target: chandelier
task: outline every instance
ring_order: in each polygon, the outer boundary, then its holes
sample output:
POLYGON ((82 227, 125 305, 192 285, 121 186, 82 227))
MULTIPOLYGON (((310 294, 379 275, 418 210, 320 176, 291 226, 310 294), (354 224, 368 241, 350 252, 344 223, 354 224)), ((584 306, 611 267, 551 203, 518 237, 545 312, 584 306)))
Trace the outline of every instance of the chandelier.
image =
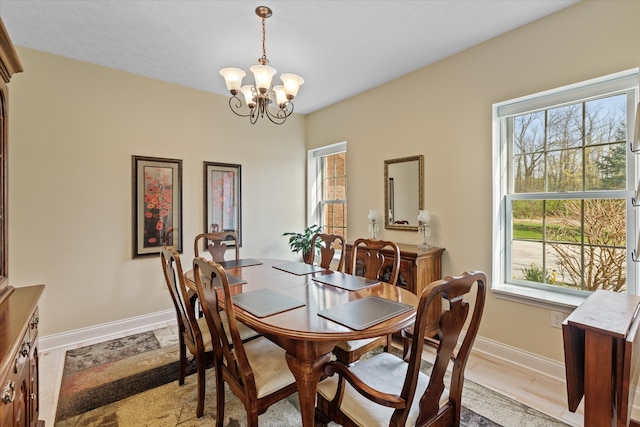
POLYGON ((259 118, 266 116, 272 122, 278 125, 284 123, 289 116, 293 113, 294 107, 292 100, 296 96, 300 86, 304 81, 299 75, 287 73, 280 76, 283 84, 271 87, 271 81, 277 70, 267 65, 269 62, 266 55, 265 19, 272 16, 271 8, 264 6, 258 6, 255 11, 256 15, 261 18, 262 34, 262 57, 258 59, 259 64, 249 67, 254 76, 254 85, 242 85, 242 80, 246 72, 238 68, 223 68, 219 73, 224 77, 226 85, 232 96, 229 100, 229 106, 234 113, 242 117, 249 117, 251 123, 255 124, 259 118), (240 92, 244 98, 244 104, 238 96, 240 92))

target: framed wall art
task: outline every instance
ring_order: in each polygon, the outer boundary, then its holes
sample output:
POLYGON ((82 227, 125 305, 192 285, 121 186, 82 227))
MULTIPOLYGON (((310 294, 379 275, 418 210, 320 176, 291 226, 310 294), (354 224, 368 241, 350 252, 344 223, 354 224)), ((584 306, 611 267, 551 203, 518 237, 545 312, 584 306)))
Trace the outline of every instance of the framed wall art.
POLYGON ((133 253, 133 258, 137 257, 158 254, 163 246, 173 247, 182 253, 182 160, 139 156, 132 156, 133 253))
POLYGON ((209 162, 204 162, 204 232, 233 231, 237 233, 238 238, 237 245, 242 246, 241 217, 241 165, 209 162))

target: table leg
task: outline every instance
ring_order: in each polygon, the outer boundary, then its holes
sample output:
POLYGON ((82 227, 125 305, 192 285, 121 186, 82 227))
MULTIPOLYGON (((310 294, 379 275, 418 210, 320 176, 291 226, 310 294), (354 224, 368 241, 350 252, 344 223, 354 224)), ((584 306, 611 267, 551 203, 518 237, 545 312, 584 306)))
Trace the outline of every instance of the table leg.
POLYGON ((317 385, 320 379, 324 365, 331 359, 331 353, 327 353, 314 360, 302 360, 287 352, 286 359, 289 367, 297 383, 303 427, 311 427, 315 426, 315 412, 317 385))

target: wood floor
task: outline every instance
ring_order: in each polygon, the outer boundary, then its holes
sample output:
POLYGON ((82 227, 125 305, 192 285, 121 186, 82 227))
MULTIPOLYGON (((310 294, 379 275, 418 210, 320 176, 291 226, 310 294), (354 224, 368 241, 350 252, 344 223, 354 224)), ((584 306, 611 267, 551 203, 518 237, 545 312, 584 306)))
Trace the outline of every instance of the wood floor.
MULTIPOLYGON (((565 383, 564 382, 503 361, 490 360, 477 354, 472 354, 466 369, 466 378, 477 383, 501 393, 513 399, 563 421, 571 426, 583 426, 583 412, 582 403, 575 414, 567 410, 565 383)), ((60 386, 66 349, 58 349, 40 354, 40 418, 45 421, 47 426, 53 426, 57 404, 57 393, 60 386)), ((431 360, 433 354, 426 353, 424 359, 431 360)), ((640 419, 634 410, 634 419, 640 419)))

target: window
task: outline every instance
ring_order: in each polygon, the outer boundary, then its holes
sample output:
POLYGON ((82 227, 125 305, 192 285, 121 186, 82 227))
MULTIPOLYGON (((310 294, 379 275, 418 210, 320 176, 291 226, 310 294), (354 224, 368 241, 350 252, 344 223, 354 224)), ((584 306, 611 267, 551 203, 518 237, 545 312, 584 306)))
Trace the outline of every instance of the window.
POLYGON ((347 233, 347 208, 346 189, 347 175, 346 152, 346 141, 318 149, 309 151, 308 163, 309 177, 309 223, 322 225, 322 232, 341 235, 346 239, 347 233))
POLYGON ((631 202, 637 179, 636 157, 629 148, 638 93, 638 69, 599 79, 494 105, 494 225, 494 290, 567 303, 573 297, 582 298, 599 289, 636 294, 635 282, 637 266, 630 257, 636 240, 637 213, 631 202))

